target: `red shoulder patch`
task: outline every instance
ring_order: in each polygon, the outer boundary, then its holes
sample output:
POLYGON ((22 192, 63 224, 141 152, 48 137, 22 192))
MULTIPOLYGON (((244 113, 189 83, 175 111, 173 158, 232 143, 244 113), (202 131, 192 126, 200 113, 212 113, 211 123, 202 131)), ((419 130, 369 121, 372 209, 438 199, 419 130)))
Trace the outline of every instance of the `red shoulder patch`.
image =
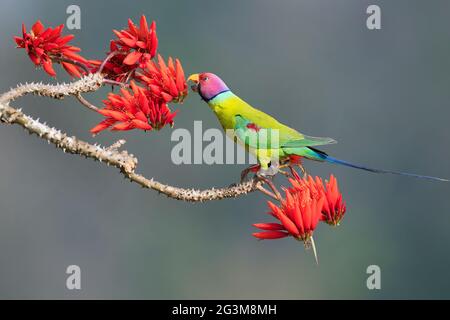
POLYGON ((302 157, 297 155, 289 155, 289 160, 291 164, 300 164, 301 166, 302 162, 302 157))
POLYGON ((260 129, 257 125, 253 123, 248 123, 246 127, 251 130, 258 132, 260 129))

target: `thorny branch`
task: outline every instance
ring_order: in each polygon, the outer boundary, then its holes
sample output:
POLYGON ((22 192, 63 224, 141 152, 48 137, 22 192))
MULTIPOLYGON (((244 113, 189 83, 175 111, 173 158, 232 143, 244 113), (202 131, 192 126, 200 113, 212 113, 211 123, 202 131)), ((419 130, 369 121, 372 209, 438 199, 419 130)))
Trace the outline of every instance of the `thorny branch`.
MULTIPOLYGON (((241 196, 262 188, 262 182, 255 179, 229 187, 200 190, 172 186, 164 184, 153 179, 149 179, 135 172, 138 162, 136 157, 125 150, 117 150, 124 144, 125 140, 120 140, 108 148, 86 142, 62 132, 28 116, 20 110, 10 106, 10 102, 28 94, 44 96, 56 99, 62 99, 69 95, 79 99, 82 93, 97 91, 106 81, 98 72, 86 76, 75 82, 64 84, 51 85, 39 83, 33 83, 20 85, 1 95, 0 100, 0 122, 4 124, 16 124, 22 127, 31 134, 34 134, 68 153, 80 155, 118 168, 125 177, 145 188, 152 189, 164 194, 173 199, 195 202, 201 202, 241 196)), ((81 98, 85 106, 90 103, 81 98)))

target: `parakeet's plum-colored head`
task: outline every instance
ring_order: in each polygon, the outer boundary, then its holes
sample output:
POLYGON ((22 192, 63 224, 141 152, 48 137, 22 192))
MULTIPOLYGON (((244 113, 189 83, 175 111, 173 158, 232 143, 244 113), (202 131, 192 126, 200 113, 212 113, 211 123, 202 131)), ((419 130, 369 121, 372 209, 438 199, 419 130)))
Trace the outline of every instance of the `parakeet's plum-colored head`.
POLYGON ((229 91, 229 89, 225 83, 216 75, 212 73, 202 73, 198 74, 193 74, 187 79, 194 82, 194 85, 191 87, 193 91, 198 92, 202 99, 208 102, 208 101, 212 99, 221 93, 229 91))

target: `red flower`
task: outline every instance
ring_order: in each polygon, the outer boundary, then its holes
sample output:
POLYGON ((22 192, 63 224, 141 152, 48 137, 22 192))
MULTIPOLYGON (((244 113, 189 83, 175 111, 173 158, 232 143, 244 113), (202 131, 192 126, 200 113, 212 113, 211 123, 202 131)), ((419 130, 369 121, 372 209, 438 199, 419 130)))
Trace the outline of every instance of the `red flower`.
POLYGON ((149 110, 148 117, 150 122, 154 128, 159 130, 168 124, 172 127, 174 123, 173 119, 176 115, 177 111, 172 112, 164 101, 156 100, 149 97, 148 102, 149 100, 149 110))
POLYGON ((312 235, 320 219, 322 206, 324 201, 324 197, 314 197, 309 187, 301 190, 296 190, 285 189, 286 198, 281 201, 281 205, 277 206, 268 200, 268 205, 271 210, 269 213, 279 220, 282 224, 267 223, 253 225, 258 228, 266 231, 252 234, 259 239, 273 239, 282 238, 290 235, 297 239, 305 242, 305 244, 309 244, 312 235))
POLYGON ((178 59, 173 60, 170 56, 167 65, 162 57, 158 54, 158 63, 151 61, 147 61, 143 74, 139 74, 135 77, 145 84, 149 89, 152 95, 167 102, 182 102, 188 93, 184 72, 181 64, 178 59))
MULTIPOLYGON (((124 64, 124 60, 128 54, 125 52, 121 52, 118 47, 116 41, 110 41, 110 52, 107 54, 116 53, 108 60, 107 60, 103 68, 102 72, 106 78, 114 80, 120 82, 126 83, 129 78, 131 78, 132 73, 137 69, 137 65, 130 65, 124 64)), ((94 70, 95 73, 97 70, 94 70)))
POLYGON ((294 178, 289 178, 289 183, 290 181, 291 187, 287 189, 292 193, 303 193, 306 189, 309 193, 309 195, 315 199, 319 199, 323 197, 323 186, 319 176, 314 179, 309 175, 302 178, 297 174, 294 178))
POLYGON ((147 61, 151 60, 156 54, 158 42, 156 31, 156 25, 155 21, 152 22, 149 29, 146 18, 143 14, 140 20, 140 24, 139 28, 135 25, 131 19, 128 19, 128 28, 120 31, 114 30, 113 31, 118 38, 114 42, 118 49, 126 53, 123 62, 126 65, 133 66, 138 65, 143 67, 147 61))
POLYGON ((25 25, 22 23, 22 38, 15 36, 14 39, 19 48, 24 48, 32 61, 35 65, 40 66, 51 76, 57 76, 53 66, 53 62, 60 63, 63 67, 71 76, 80 77, 84 71, 80 64, 88 68, 91 66, 91 62, 76 53, 81 49, 67 44, 75 37, 71 35, 62 36, 63 24, 55 28, 45 28, 39 19, 32 27, 30 33, 27 33, 25 25))
POLYGON ((339 191, 337 181, 335 177, 331 175, 330 180, 325 182, 325 188, 321 178, 309 176, 302 178, 293 170, 294 178, 289 179, 291 187, 285 189, 286 198, 281 200, 280 206, 277 206, 268 200, 268 205, 271 210, 269 213, 279 220, 282 224, 274 223, 264 223, 254 224, 254 226, 265 231, 252 234, 259 239, 276 239, 286 237, 290 235, 299 240, 303 240, 307 245, 319 221, 323 221, 331 225, 338 225, 344 215, 346 210, 346 206, 339 191))
POLYGON ((325 196, 325 200, 324 205, 322 209, 322 216, 321 220, 331 225, 339 225, 339 223, 343 217, 346 211, 346 204, 343 200, 342 195, 339 190, 337 180, 334 175, 330 175, 330 180, 326 182, 324 187, 321 179, 317 177, 316 179, 320 181, 320 185, 325 196))
POLYGON ((97 111, 107 118, 89 131, 94 134, 106 129, 121 131, 135 129, 148 130, 159 129, 168 124, 173 125, 173 119, 176 113, 172 113, 165 103, 149 99, 147 91, 140 87, 136 86, 133 80, 130 84, 132 90, 132 94, 127 90, 123 88, 120 90, 120 94, 116 94, 110 93, 107 100, 104 100, 105 108, 97 111))
POLYGON ((289 190, 293 191, 296 190, 302 190, 306 188, 310 190, 312 196, 318 199, 323 196, 324 200, 321 220, 331 225, 338 225, 345 213, 346 209, 346 205, 339 190, 337 180, 332 174, 329 181, 326 181, 325 185, 320 177, 316 177, 313 179, 310 175, 306 178, 295 177, 295 179, 291 179, 289 180, 292 186, 289 190))

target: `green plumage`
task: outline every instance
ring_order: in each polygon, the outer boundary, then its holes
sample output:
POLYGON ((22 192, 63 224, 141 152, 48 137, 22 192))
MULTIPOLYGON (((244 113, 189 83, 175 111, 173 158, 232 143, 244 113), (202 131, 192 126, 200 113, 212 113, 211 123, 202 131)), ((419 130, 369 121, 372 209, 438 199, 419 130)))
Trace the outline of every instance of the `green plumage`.
POLYGON ((247 150, 256 156, 263 168, 266 168, 271 159, 278 158, 281 160, 291 155, 298 155, 313 160, 324 160, 319 156, 321 155, 306 147, 336 143, 336 141, 330 138, 313 137, 305 135, 279 122, 271 116, 251 106, 230 91, 226 91, 209 100, 208 104, 214 112, 223 128, 228 133, 232 132, 237 142, 246 147, 247 150), (278 139, 270 139, 270 137, 275 137, 278 139))

